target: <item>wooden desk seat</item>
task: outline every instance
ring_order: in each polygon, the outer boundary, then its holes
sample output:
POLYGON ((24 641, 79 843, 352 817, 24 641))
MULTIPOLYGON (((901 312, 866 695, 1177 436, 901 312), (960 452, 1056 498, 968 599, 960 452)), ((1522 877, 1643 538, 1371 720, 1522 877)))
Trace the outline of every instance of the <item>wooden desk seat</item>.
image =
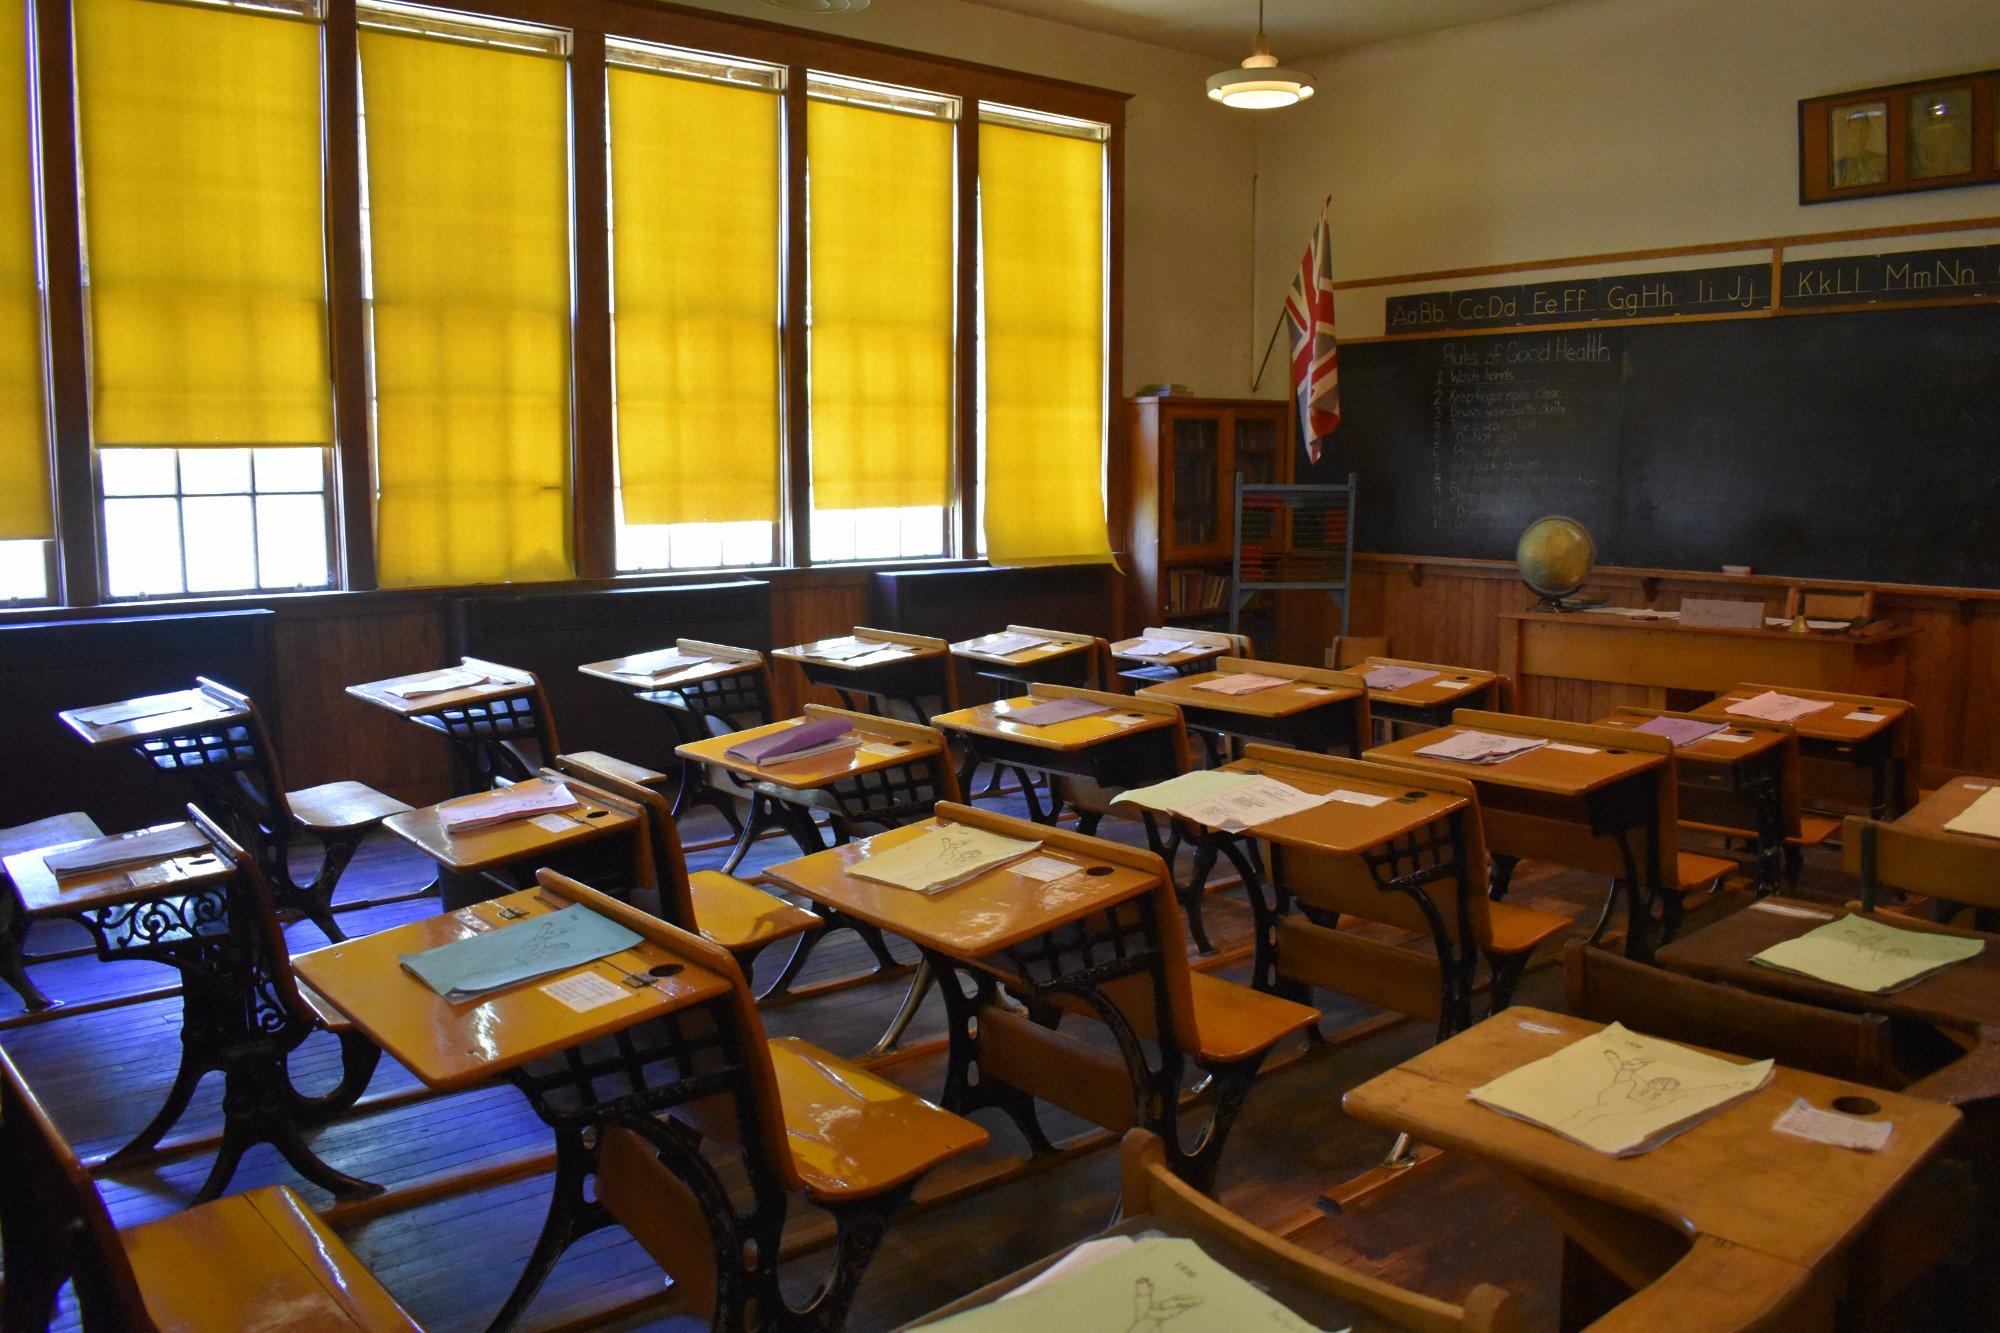
POLYGON ((4 1051, 0 1051, 0 1153, 11 1188, 0 1193, 0 1238, 8 1257, 3 1320, 9 1330, 47 1328, 60 1287, 72 1279, 84 1327, 114 1329, 318 1329, 415 1330, 419 1327, 326 1225, 288 1189, 271 1186, 209 1202, 123 1232, 117 1230, 95 1184, 4 1051))
POLYGON ((673 780, 667 774, 596 751, 569 752, 558 759, 558 766, 566 759, 585 766, 600 780, 610 780, 656 790, 663 788, 673 780))
POLYGON ((409 811, 414 807, 356 781, 338 781, 287 793, 287 801, 300 826, 320 834, 342 834, 372 827, 391 815, 409 811))
MULTIPOLYGON (((1189 970, 1187 976, 1192 1013, 1193 1041, 1185 1051, 1200 1064, 1231 1064, 1262 1056, 1281 1040, 1316 1023, 1321 1014, 1313 1008, 1208 973, 1189 970)), ((1158 1034, 1151 997, 1152 978, 1135 974, 1106 984, 1101 989, 1117 1003, 1141 1038, 1157 1040, 1158 1034)), ((1075 1002, 1074 1012, 1089 1013, 1088 1007, 1075 1002)))
MULTIPOLYGON (((0 977, 18 993, 28 1012, 39 1012, 56 1006, 26 975, 25 937, 31 922, 20 903, 18 892, 0 869, 0 886, 6 890, 0 897, 0 977)), ((72 811, 0 830, 0 861, 19 853, 66 843, 90 840, 103 835, 90 815, 72 811)))
POLYGON ((943 1161, 987 1142, 988 1134, 977 1125, 800 1038, 771 1039, 768 1048, 792 1162, 809 1194, 820 1204, 869 1198, 914 1181, 943 1161))

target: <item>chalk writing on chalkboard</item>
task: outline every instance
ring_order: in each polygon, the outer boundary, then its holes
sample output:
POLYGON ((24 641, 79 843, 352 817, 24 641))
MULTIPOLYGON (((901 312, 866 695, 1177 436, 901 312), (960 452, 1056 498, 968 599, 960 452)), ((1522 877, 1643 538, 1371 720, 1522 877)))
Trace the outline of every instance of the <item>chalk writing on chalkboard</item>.
POLYGON ((1582 278, 1389 297, 1385 309, 1385 330, 1390 334, 1590 322, 1683 315, 1766 311, 1771 307, 1770 265, 1750 264, 1693 270, 1582 278))
POLYGON ((1825 259, 1787 260, 1783 265, 1782 304, 1790 308, 1856 304, 1887 304, 2000 294, 2000 244, 1825 259))

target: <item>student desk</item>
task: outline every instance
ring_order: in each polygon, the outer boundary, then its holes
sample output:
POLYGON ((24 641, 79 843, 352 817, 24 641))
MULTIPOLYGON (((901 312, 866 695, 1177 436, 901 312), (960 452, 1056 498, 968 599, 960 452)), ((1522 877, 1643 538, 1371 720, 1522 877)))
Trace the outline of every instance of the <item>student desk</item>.
MULTIPOLYGON (((1771 1084, 1647 1153, 1616 1159, 1471 1102, 1468 1091, 1585 1037, 1602 1025, 1535 1009, 1514 1008, 1446 1041, 1345 1094, 1346 1113, 1482 1161, 1550 1215, 1566 1234, 1565 1271, 1587 1257, 1635 1293, 1593 1329, 1829 1327, 1853 1243, 1871 1218, 1941 1145, 1961 1119, 1952 1107, 1779 1067, 1771 1084), (1878 1153, 1855 1152, 1774 1133, 1771 1124, 1799 1096, 1821 1109, 1846 1096, 1865 1097, 1896 1130, 1878 1153)), ((1604 1311, 1564 1310, 1564 1327, 1580 1327, 1604 1311)))
MULTIPOLYGON (((15 854, 4 865, 29 919, 68 918, 83 924, 101 961, 144 961, 170 966, 179 974, 182 1013, 180 1062, 166 1098, 153 1119, 105 1162, 114 1165, 149 1153, 183 1116, 201 1080, 214 1071, 225 1075, 223 1140, 215 1164, 193 1202, 207 1202, 223 1193, 245 1148, 268 1141, 306 1178, 339 1196, 375 1193, 378 1187, 340 1173, 317 1156, 300 1135, 316 1113, 352 1103, 363 1086, 345 1086, 323 1099, 302 1096, 291 1086, 286 1059, 306 1033, 289 1019, 251 940, 256 924, 239 919, 254 909, 229 860, 212 848, 58 878, 45 864, 46 855, 80 844, 71 842, 15 854)), ((374 1063, 368 1059, 358 1083, 364 1086, 374 1063)))
MULTIPOLYGON (((637 700, 666 708, 678 743, 684 744, 771 722, 767 679, 761 652, 682 638, 673 646, 685 654, 707 656, 709 660, 660 677, 631 667, 632 656, 581 665, 579 672, 623 688, 637 700)), ((695 804, 708 804, 724 817, 732 832, 740 835, 742 826, 734 804, 738 794, 711 784, 707 766, 681 762, 672 809, 677 819, 695 804)))
POLYGON ((1174 629, 1145 634, 1108 645, 1108 655, 1114 660, 1141 664, 1136 668, 1118 673, 1123 678, 1132 681, 1157 681, 1206 670, 1217 658, 1236 650, 1236 641, 1230 636, 1211 632, 1174 629), (1194 647, 1163 656, 1140 656, 1130 651, 1131 647, 1147 638, 1167 638, 1193 642, 1194 647))
MULTIPOLYGON (((1750 830, 1756 841, 1757 890, 1762 895, 1797 877, 1788 854, 1788 840, 1802 834, 1797 750, 1787 725, 1731 716, 1729 729, 1673 750, 1681 819, 1725 828, 1750 830)), ((1629 707, 1597 721, 1594 725, 1634 730, 1659 713, 1629 707)))
MULTIPOLYGON (((1122 699, 1107 712, 1046 725, 1012 722, 1010 714, 1074 694, 1064 688, 1035 685, 1028 694, 939 715, 933 721, 962 751, 959 767, 960 788, 965 790, 981 761, 1057 778, 1075 779, 1109 789, 1148 785, 1183 772, 1186 766, 1184 731, 1176 708, 1159 702, 1122 699)), ((1031 784, 1023 792, 1032 821, 1054 824, 1060 808, 1044 810, 1031 784)))
MULTIPOLYGON (((62 1001, 47 997, 27 974, 27 964, 33 960, 25 953, 25 942, 31 922, 14 888, 0 871, 0 977, 19 994, 29 1014, 60 1007, 62 1001)), ((0 830, 0 861, 21 852, 97 838, 103 833, 87 813, 71 812, 0 830)))
MULTIPOLYGON (((519 1318, 564 1249, 611 1220, 585 1197, 585 1180, 594 1172, 602 1127, 624 1115, 650 1115, 697 1095, 744 1094, 740 1061, 693 1082, 678 1061, 716 1053, 713 1010, 733 1002, 732 982, 668 948, 662 923, 599 895, 540 886, 299 956, 294 967, 320 995, 436 1093, 458 1092, 503 1078, 518 1087, 556 1139, 556 1168, 549 1213, 539 1240, 493 1327, 506 1328, 519 1318), (456 1004, 436 993, 402 966, 399 958, 573 905, 579 901, 642 935, 640 944, 601 960, 456 1004), (616 999, 579 1012, 547 992, 550 985, 583 974, 609 982, 624 993, 616 999)), ((477 1136, 479 1125, 468 1120, 463 1132, 477 1136)))
POLYGON ((1342 752, 1357 757, 1370 740, 1368 691, 1356 675, 1322 669, 1225 657, 1215 661, 1214 670, 1149 685, 1137 690, 1138 697, 1175 704, 1182 710, 1189 728, 1200 733, 1212 765, 1227 759, 1217 738, 1234 737, 1320 753, 1342 752), (1245 673, 1282 678, 1285 683, 1247 694, 1230 695, 1203 688, 1205 684, 1245 673))
POLYGON ((387 688, 437 674, 441 668, 347 687, 346 694, 389 711, 448 738, 457 761, 455 785, 462 794, 490 788, 497 779, 524 780, 560 750, 550 712, 534 674, 471 658, 462 658, 460 667, 485 674, 485 681, 446 692, 403 698, 387 688))
POLYGON ((1657 925, 1670 934, 1680 908, 1670 744, 1660 737, 1621 734, 1574 723, 1459 710, 1451 726, 1416 734, 1367 751, 1367 758, 1452 774, 1474 784, 1482 811, 1489 850, 1495 855, 1493 898, 1504 896, 1514 862, 1524 858, 1542 859, 1582 871, 1609 875, 1627 885, 1627 956, 1649 958, 1657 925), (1419 755, 1418 751, 1467 730, 1549 738, 1567 749, 1544 746, 1496 764, 1474 764, 1419 755))
POLYGON ((994 654, 981 648, 995 636, 987 635, 951 644, 951 655, 982 678, 1005 683, 1025 685, 1041 682, 1095 688, 1103 664, 1104 642, 1095 636, 1009 625, 1003 633, 1019 633, 1045 638, 1052 642, 1005 655, 994 654))
POLYGON ((1837 693, 1826 690, 1758 684, 1738 684, 1693 711, 1700 715, 1735 722, 1739 715, 1728 713, 1729 706, 1770 690, 1799 698, 1830 701, 1832 706, 1798 718, 1790 724, 1798 734, 1802 756, 1858 767, 1870 775, 1872 816, 1879 818, 1907 809, 1914 801, 1915 766, 1908 761, 1914 728, 1910 724, 1913 706, 1899 699, 1837 693))
POLYGON ((1660 709, 1676 706, 1669 693, 1715 694, 1743 680, 1786 680, 1811 688, 1896 696, 1905 689, 1907 655, 1914 629, 1902 625, 1861 634, 1812 632, 1803 634, 1777 628, 1736 629, 1683 626, 1674 619, 1644 620, 1608 612, 1509 611, 1499 615, 1500 673, 1513 680, 1520 709, 1540 711, 1553 702, 1551 684, 1556 681, 1580 681, 1642 689, 1643 697, 1622 700, 1660 709))
MULTIPOLYGON (((474 876, 487 880, 480 897, 516 890, 542 866, 577 867, 589 873, 598 869, 596 862, 580 867, 577 854, 608 840, 618 840, 610 883, 632 884, 641 866, 650 866, 650 857, 623 852, 623 847, 645 835, 639 813, 574 779, 561 779, 579 802, 572 810, 456 832, 445 829, 441 812, 453 806, 483 799, 485 794, 462 797, 390 817, 383 826, 463 881, 474 876), (537 819, 562 822, 560 828, 544 827, 537 819)), ((517 784, 513 790, 539 788, 562 775, 549 773, 517 784)))
POLYGON ((961 1114, 989 1106, 1005 1111, 1037 1152, 1049 1148, 1033 1108, 1037 1097, 1119 1132, 1136 1124, 1161 1135, 1175 1173, 1204 1188, 1211 1183, 1228 1131, 1271 1044, 1318 1020, 1316 1010, 1189 973, 1173 895, 1153 854, 946 803, 935 818, 771 868, 765 877, 822 905, 914 942, 938 979, 949 1021, 949 1053, 943 1105, 961 1114), (951 889, 925 895, 850 874, 854 862, 902 844, 946 822, 968 823, 1007 836, 1040 836, 1042 856, 1074 865, 1077 871, 1053 880, 1033 879, 1007 864, 951 889), (1182 1075, 1190 1060, 1214 1075, 1216 1101, 1211 1127, 1192 1150, 1183 1146, 1178 1132, 1182 1075), (1056 1032, 1054 1022, 1065 1011, 1092 1016, 1109 1026, 1123 1055, 1122 1080, 1115 1061, 1056 1032), (1027 1001, 1031 1018, 1011 1012, 999 1003, 1001 986, 1027 1001), (1154 1065, 1140 1040, 1155 1043, 1154 1065))
POLYGON ((1371 655, 1359 666, 1346 669, 1364 678, 1377 667, 1403 667, 1435 672, 1431 678, 1391 690, 1367 686, 1369 703, 1377 725, 1388 739, 1393 738, 1393 727, 1398 724, 1427 728, 1448 725, 1453 711, 1460 706, 1498 711, 1501 676, 1494 672, 1371 655))
POLYGON ((860 627, 850 634, 776 650, 772 656, 795 663, 809 684, 833 690, 845 709, 881 713, 886 705, 900 706, 918 723, 928 723, 932 711, 927 701, 942 700, 948 706, 956 701, 949 645, 942 639, 860 627), (852 640, 881 645, 878 649, 859 657, 838 661, 820 656, 820 650, 852 640))

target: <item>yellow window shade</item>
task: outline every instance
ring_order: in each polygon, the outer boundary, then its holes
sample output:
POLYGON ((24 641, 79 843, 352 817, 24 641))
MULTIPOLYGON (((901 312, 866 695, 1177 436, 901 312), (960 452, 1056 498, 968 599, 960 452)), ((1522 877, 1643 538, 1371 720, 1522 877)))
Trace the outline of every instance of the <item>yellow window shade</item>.
POLYGON ((45 539, 53 537, 43 361, 42 306, 38 287, 30 148, 29 88, 23 0, 0 1, 0 540, 45 539))
POLYGON ((813 505, 822 510, 946 505, 950 497, 953 412, 954 252, 953 123, 816 99, 808 110, 812 459, 813 505))
POLYGON ((981 126, 980 159, 985 371, 984 430, 984 519, 989 561, 997 565, 1111 560, 1103 496, 1105 413, 1105 282, 1104 146, 1100 142, 988 123, 981 126))
POLYGON ((557 57, 365 29, 360 35, 369 193, 377 427, 379 578, 386 585, 477 583, 569 577, 570 329, 567 70, 557 57))
POLYGON ((630 524, 767 521, 779 518, 780 367, 781 101, 773 93, 614 66, 610 73, 618 449, 624 520, 630 524))
POLYGON ((151 0, 76 0, 75 11, 79 119, 90 282, 95 442, 100 446, 326 445, 332 434, 324 284, 319 27, 309 22, 151 0))

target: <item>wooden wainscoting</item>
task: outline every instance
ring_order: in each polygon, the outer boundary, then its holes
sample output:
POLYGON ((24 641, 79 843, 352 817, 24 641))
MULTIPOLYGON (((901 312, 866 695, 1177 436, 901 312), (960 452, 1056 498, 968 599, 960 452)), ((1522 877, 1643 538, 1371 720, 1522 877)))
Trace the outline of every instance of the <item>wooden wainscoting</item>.
MULTIPOLYGON (((1927 787, 1960 773, 2000 774, 2000 591, 1836 582, 1651 569, 1601 568, 1593 573, 1588 591, 1615 605, 1675 608, 1683 596, 1759 598, 1777 615, 1789 587, 1873 587, 1877 618, 1910 627, 1907 695, 1918 708, 1920 781, 1927 787)), ((1352 625, 1356 635, 1388 635, 1395 656, 1490 669, 1499 668, 1499 616, 1503 611, 1528 609, 1538 599, 1523 586, 1511 562, 1360 553, 1355 560, 1352 625)), ((1622 704, 1642 702, 1639 691, 1625 686, 1571 681, 1540 681, 1518 690, 1513 706, 1521 713, 1588 721, 1622 704)))

